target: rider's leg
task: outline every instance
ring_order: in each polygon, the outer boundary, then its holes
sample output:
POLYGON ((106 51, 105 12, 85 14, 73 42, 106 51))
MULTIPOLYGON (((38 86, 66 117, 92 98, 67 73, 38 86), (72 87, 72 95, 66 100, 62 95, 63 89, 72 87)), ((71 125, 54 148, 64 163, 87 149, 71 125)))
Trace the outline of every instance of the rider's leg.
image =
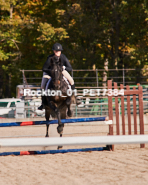
MULTIPOLYGON (((43 72, 43 75, 41 85, 41 89, 45 89, 46 84, 49 78, 50 79, 51 78, 47 73, 43 72)), ((43 108, 43 106, 45 98, 44 96, 40 97, 42 98, 42 103, 40 107, 37 108, 40 110, 44 109, 43 108)))
MULTIPOLYGON (((63 70, 62 73, 63 74, 65 78, 68 78, 66 79, 70 82, 71 86, 71 89, 74 90, 75 90, 75 86, 73 78, 71 77, 69 73, 65 70, 63 70)), ((80 99, 79 101, 75 95, 76 103, 77 104, 81 104, 80 99)))

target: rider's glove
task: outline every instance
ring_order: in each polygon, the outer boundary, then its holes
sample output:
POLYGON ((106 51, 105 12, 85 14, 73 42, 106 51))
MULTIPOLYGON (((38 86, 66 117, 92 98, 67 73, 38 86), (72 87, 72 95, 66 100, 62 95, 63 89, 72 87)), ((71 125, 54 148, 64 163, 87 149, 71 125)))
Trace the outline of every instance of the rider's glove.
POLYGON ((63 65, 63 72, 66 68, 65 65, 64 67, 63 65))

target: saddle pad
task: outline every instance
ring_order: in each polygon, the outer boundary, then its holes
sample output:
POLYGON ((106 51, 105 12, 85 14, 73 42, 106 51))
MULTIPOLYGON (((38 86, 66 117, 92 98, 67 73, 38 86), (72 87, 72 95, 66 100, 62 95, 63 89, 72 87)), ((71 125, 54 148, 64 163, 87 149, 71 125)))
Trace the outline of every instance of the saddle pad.
POLYGON ((67 84, 68 85, 68 89, 71 89, 71 86, 69 82, 65 76, 63 76, 63 78, 67 84))

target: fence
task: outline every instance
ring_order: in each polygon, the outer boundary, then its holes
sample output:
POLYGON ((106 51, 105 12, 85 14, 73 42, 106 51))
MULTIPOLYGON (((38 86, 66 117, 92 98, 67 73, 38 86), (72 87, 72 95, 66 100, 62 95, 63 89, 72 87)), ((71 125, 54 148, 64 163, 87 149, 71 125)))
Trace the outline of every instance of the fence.
MULTIPOLYGON (((112 81, 110 80, 108 80, 108 101, 109 119, 112 120, 113 120, 113 110, 112 99, 113 95, 115 98, 115 102, 116 118, 116 134, 119 135, 120 135, 120 130, 119 117, 119 113, 118 98, 122 98, 121 99, 122 121, 122 134, 125 135, 125 130, 126 130, 125 126, 125 122, 124 103, 125 97, 126 95, 127 103, 127 107, 128 115, 127 113, 128 119, 128 135, 130 135, 132 134, 131 127, 131 121, 130 102, 130 96, 133 96, 133 105, 134 123, 134 134, 137 134, 137 120, 136 101, 136 95, 138 95, 139 111, 140 132, 140 134, 144 134, 144 127, 143 108, 143 93, 142 88, 143 87, 139 86, 137 91, 135 87, 134 86, 132 90, 131 91, 129 86, 126 86, 126 90, 124 92, 124 89, 123 84, 120 84, 120 90, 118 89, 117 84, 118 83, 114 82, 114 90, 112 94, 112 81), (119 97, 119 93, 122 96, 120 97, 119 97)), ((109 128, 109 135, 113 135, 114 134, 113 129, 113 125, 110 125, 109 128)), ((143 144, 141 144, 142 149, 144 147, 146 146, 143 144)), ((112 146, 112 149, 114 149, 114 146, 112 146)))
MULTIPOLYGON (((77 87, 83 87, 87 86, 96 87, 101 87, 107 85, 107 80, 113 79, 112 80, 112 81, 116 81, 118 85, 121 83, 123 83, 124 87, 126 85, 133 85, 139 83, 143 85, 146 85, 148 81, 148 69, 142 70, 144 69, 126 69, 122 68, 124 69, 108 69, 107 71, 103 69, 94 69, 96 70, 89 69, 91 70, 85 69, 74 70, 70 73, 73 78, 77 87)), ((23 75, 22 81, 24 86, 27 82, 28 84, 29 85, 35 85, 40 86, 42 75, 42 70, 21 70, 21 71, 23 75)))
MULTIPOLYGON (((104 116, 108 115, 108 103, 106 99, 107 98, 102 99, 96 98, 98 99, 93 100, 83 99, 81 105, 77 106, 74 104, 73 103, 71 108, 73 112, 73 117, 85 117, 100 116, 104 116)), ((36 102, 28 102, 26 101, 25 103, 21 102, 21 107, 17 105, 17 107, 7 108, 2 108, 9 111, 6 112, 8 113, 0 116, 0 117, 7 118, 38 118, 45 117, 45 110, 43 109, 42 111, 38 110, 38 106, 39 107, 41 103, 40 101, 36 102), (22 105, 23 103, 23 107, 22 105)), ((143 104, 144 114, 148 114, 148 101, 143 101, 143 104)), ((129 114, 128 113, 127 104, 126 99, 124 103, 124 107, 125 115, 129 114)), ((133 102, 131 98, 131 105, 130 110, 132 116, 134 111, 133 106, 133 102)), ((121 102, 119 99, 119 105, 118 103, 119 109, 119 116, 121 120, 121 102)), ((139 108, 138 101, 136 101, 136 109, 137 115, 139 112, 139 108)), ((115 115, 115 99, 113 99, 113 115, 115 115)))

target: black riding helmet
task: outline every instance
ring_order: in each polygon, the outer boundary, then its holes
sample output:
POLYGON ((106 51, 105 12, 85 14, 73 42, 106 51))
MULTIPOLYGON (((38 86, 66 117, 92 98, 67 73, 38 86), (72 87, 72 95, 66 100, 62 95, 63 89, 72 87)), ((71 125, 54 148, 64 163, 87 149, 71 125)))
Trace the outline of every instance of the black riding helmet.
POLYGON ((59 43, 55 43, 52 48, 52 50, 58 51, 62 51, 63 49, 61 44, 59 43))

